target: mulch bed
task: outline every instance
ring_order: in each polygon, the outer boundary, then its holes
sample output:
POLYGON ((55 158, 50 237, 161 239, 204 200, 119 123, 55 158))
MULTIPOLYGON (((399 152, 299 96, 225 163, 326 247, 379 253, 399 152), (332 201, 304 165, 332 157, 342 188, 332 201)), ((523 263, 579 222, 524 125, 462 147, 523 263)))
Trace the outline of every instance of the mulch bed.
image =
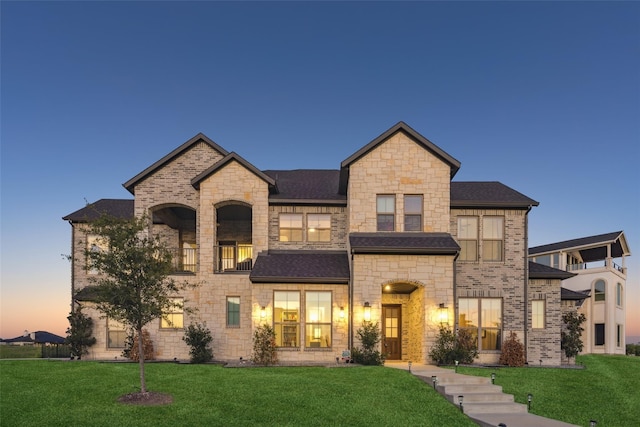
POLYGON ((152 392, 148 392, 144 393, 138 392, 124 395, 118 398, 118 402, 125 404, 133 405, 148 406, 158 406, 171 404, 173 401, 172 395, 162 393, 152 392))

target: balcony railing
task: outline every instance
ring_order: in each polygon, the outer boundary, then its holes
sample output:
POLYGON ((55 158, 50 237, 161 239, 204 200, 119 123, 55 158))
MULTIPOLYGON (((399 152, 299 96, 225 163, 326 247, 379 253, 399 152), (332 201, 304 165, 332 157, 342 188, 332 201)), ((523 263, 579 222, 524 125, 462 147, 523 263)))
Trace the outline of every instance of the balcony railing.
MULTIPOLYGON (((608 267, 607 260, 601 260, 599 261, 595 261, 587 263, 581 263, 569 264, 566 266, 566 270, 571 272, 572 271, 576 271, 597 268, 608 267)), ((624 268, 612 261, 610 263, 610 267, 624 274, 624 268)))
POLYGON ((196 273, 197 269, 197 248, 182 248, 180 249, 171 249, 173 257, 174 272, 179 273, 196 273))
POLYGON ((238 244, 234 245, 220 245, 216 247, 215 273, 230 272, 234 272, 251 271, 252 267, 252 245, 248 244, 238 244))

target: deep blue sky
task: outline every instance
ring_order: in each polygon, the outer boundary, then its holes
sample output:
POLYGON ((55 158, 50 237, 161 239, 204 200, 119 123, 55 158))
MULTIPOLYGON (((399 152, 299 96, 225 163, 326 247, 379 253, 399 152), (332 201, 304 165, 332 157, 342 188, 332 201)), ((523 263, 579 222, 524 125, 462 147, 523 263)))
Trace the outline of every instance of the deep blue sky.
MULTIPOLYGON (((624 229, 632 250, 640 251, 640 2, 322 3, 112 2, 1 2, 1 200, 2 312, 0 337, 12 337, 27 329, 64 334, 70 298, 70 265, 61 255, 70 253, 70 226, 60 218, 99 198, 131 198, 121 184, 201 131, 229 151, 237 152, 260 169, 338 168, 340 162, 401 119, 463 163, 455 180, 498 180, 541 202, 530 214, 531 246, 624 229)), ((640 336, 640 314, 631 307, 640 302, 640 253, 628 258, 628 335, 640 336)))

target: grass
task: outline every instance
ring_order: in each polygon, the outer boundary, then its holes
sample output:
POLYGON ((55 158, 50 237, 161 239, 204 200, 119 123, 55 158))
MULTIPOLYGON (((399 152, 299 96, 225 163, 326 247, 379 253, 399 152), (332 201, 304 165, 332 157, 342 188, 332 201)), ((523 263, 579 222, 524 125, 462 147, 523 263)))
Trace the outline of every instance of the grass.
POLYGON ((112 363, 33 360, 26 361, 0 360, 0 410, 2 426, 112 426, 116 425, 145 426, 205 425, 210 426, 320 426, 328 425, 370 426, 471 426, 475 425, 425 383, 402 370, 378 367, 302 368, 225 368, 214 365, 189 365, 165 363, 151 363, 147 365, 147 384, 150 391, 173 394, 174 403, 161 407, 145 407, 125 405, 116 402, 118 396, 137 391, 139 367, 132 363, 112 363))
POLYGON ((623 426, 640 426, 640 357, 587 355, 578 357, 578 363, 584 365, 587 369, 519 368, 498 368, 494 369, 459 367, 457 373, 489 377, 492 372, 496 373, 495 384, 502 386, 505 393, 513 394, 517 402, 527 404, 527 393, 533 394, 531 413, 582 426, 588 426, 591 419, 596 420, 599 427, 623 426))

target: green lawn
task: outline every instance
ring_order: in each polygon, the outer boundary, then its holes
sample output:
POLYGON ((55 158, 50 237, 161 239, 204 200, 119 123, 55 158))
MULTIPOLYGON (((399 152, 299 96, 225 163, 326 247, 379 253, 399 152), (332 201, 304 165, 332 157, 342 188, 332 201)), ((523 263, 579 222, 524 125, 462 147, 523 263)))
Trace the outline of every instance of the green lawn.
POLYGON ((1 426, 171 426, 186 425, 221 426, 392 426, 404 425, 419 426, 475 426, 456 407, 448 403, 429 386, 402 370, 378 367, 288 368, 225 368, 213 365, 197 365, 162 363, 147 364, 147 385, 149 390, 173 394, 174 404, 161 407, 139 407, 120 404, 116 400, 121 395, 137 391, 138 379, 138 365, 131 363, 105 363, 82 361, 48 361, 44 360, 0 361, 0 422, 1 426))
POLYGON ((459 367, 458 373, 489 377, 492 372, 496 373, 495 384, 503 386, 503 392, 515 395, 516 402, 527 403, 527 393, 533 394, 531 413, 587 427, 591 419, 598 421, 598 427, 626 426, 640 426, 640 357, 586 355, 578 357, 578 363, 585 365, 587 369, 517 368, 475 368, 459 367))

